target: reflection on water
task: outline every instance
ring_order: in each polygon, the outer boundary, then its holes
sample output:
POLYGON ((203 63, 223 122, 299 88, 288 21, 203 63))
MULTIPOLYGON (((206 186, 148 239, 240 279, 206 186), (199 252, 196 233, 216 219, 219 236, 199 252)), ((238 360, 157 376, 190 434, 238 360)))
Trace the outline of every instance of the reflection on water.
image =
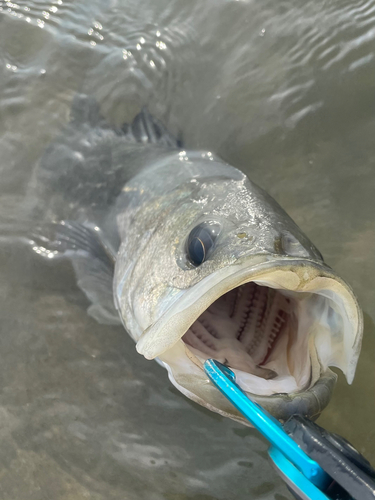
MULTIPOLYGON (((371 461, 375 462, 374 400, 375 268, 374 250, 375 132, 374 110, 375 72, 375 1, 254 2, 246 1, 119 0, 110 2, 53 0, 43 1, 0 2, 0 223, 9 228, 19 216, 19 209, 43 151, 67 121, 73 96, 80 91, 96 97, 107 120, 116 125, 131 119, 145 103, 177 135, 181 134, 187 147, 209 149, 240 168, 275 197, 317 245, 330 265, 353 285, 365 312, 365 339, 356 379, 350 388, 341 376, 332 402, 318 422, 352 441, 371 461)), ((266 459, 266 443, 253 431, 197 407, 172 388, 163 369, 137 355, 132 342, 121 328, 99 326, 86 315, 87 301, 78 290, 69 264, 43 264, 19 245, 3 243, 0 249, 1 264, 0 409, 0 498, 50 499, 193 499, 291 498, 266 459)))

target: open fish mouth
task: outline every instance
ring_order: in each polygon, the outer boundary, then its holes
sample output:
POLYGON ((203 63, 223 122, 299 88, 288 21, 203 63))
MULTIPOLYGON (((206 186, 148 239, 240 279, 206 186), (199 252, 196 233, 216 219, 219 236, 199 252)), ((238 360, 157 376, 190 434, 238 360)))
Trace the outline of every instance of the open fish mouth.
POLYGON ((199 359, 214 358, 232 368, 268 380, 280 377, 294 376, 297 388, 306 384, 310 378, 311 366, 307 346, 308 339, 299 328, 299 301, 278 290, 250 282, 239 286, 218 298, 191 326, 181 339, 199 359), (293 358, 298 356, 303 359, 302 365, 296 367, 293 358), (298 352, 293 356, 293 350, 298 352))
MULTIPOLYGON (((237 381, 244 391, 260 397, 267 397, 281 394, 289 396, 307 391, 318 384, 330 366, 339 367, 346 375, 348 382, 352 382, 360 350, 362 326, 362 316, 357 302, 350 288, 325 265, 303 259, 282 258, 251 266, 246 262, 220 270, 205 278, 182 295, 141 337, 136 349, 148 359, 158 357, 167 366, 172 382, 185 394, 203 404, 204 394, 207 401, 207 389, 197 388, 199 376, 208 383, 203 371, 203 364, 206 359, 213 358, 227 365, 235 372, 237 381)), ((325 392, 320 411, 328 403, 333 384, 325 392)), ((205 405, 224 414, 215 402, 205 405)))

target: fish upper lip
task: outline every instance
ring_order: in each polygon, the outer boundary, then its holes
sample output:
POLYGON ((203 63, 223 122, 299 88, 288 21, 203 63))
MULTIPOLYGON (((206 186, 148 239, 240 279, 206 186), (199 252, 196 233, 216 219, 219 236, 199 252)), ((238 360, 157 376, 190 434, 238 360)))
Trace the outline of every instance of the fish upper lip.
MULTIPOLYGON (((167 350, 180 340, 190 326, 210 304, 229 290, 249 281, 253 278, 264 273, 280 271, 284 273, 283 278, 287 278, 287 267, 303 268, 308 266, 317 270, 317 275, 341 281, 324 262, 301 258, 278 256, 271 256, 266 260, 255 265, 250 264, 255 260, 253 255, 215 272, 203 279, 184 294, 182 298, 171 306, 157 321, 143 332, 136 346, 137 351, 148 359, 153 359, 167 350)), ((301 282, 295 272, 290 271, 289 282, 285 288, 292 290, 297 288, 301 282)), ((284 283, 280 282, 280 286, 282 289, 284 283)))

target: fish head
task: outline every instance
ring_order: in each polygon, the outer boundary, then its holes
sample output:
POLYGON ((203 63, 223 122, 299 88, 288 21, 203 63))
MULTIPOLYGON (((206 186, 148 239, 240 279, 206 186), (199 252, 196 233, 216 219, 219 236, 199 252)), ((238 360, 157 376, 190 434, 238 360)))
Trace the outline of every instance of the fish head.
POLYGON ((159 185, 156 176, 152 185, 137 177, 124 189, 124 197, 128 197, 127 208, 118 218, 122 242, 116 264, 114 288, 115 300, 125 327, 137 343, 136 350, 148 359, 156 359, 167 368, 170 380, 185 395, 204 406, 223 415, 242 421, 242 417, 208 380, 203 368, 205 359, 214 358, 232 369, 241 388, 278 419, 286 419, 296 412, 315 419, 329 402, 336 379, 329 366, 339 367, 345 374, 349 383, 353 380, 361 345, 362 315, 355 297, 349 286, 326 265, 319 251, 275 201, 241 172, 228 166, 213 162, 208 170, 202 168, 199 175, 184 172, 181 178, 176 173, 159 185))

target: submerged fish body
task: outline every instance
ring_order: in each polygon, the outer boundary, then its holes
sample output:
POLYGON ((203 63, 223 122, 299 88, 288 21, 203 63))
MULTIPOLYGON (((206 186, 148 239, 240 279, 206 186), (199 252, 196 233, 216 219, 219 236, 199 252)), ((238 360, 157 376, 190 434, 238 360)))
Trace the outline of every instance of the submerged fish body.
POLYGON ((230 366, 235 372, 239 385, 277 418, 284 419, 296 412, 315 418, 329 402, 336 378, 329 366, 340 367, 350 383, 353 379, 361 345, 362 329, 361 311, 351 290, 324 262, 321 254, 277 203, 243 173, 208 153, 183 150, 163 126, 144 111, 129 126, 114 132, 97 119, 92 123, 93 114, 87 111, 90 101, 84 99, 73 125, 46 153, 42 170, 49 180, 58 178, 57 186, 72 165, 61 152, 61 142, 70 147, 69 158, 79 158, 78 172, 90 171, 90 157, 104 142, 116 164, 106 175, 116 172, 112 186, 115 194, 104 198, 109 203, 93 203, 95 190, 105 191, 106 183, 95 183, 95 189, 87 188, 93 180, 82 181, 81 192, 90 194, 89 210, 79 211, 80 197, 75 195, 75 209, 83 224, 63 222, 56 225, 55 235, 44 239, 55 253, 68 254, 72 260, 81 287, 93 303, 90 313, 103 322, 117 322, 119 317, 136 344, 137 351, 149 359, 157 359, 168 371, 170 380, 186 396, 220 414, 241 420, 241 416, 208 381, 203 369, 203 361, 212 357, 230 366), (64 166, 56 174, 56 160, 62 157, 64 166))

